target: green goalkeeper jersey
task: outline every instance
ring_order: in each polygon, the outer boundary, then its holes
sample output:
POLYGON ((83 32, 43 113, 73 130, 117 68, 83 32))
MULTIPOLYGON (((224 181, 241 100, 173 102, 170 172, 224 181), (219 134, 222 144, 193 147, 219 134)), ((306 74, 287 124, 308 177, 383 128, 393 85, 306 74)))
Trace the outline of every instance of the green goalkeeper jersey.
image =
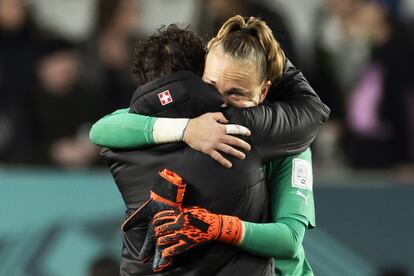
MULTIPOLYGON (((259 223, 243 222, 245 226, 245 235, 239 247, 250 253, 267 257, 273 257, 275 261, 276 275, 283 275, 306 276, 313 275, 311 267, 306 259, 302 243, 306 229, 315 227, 315 214, 313 192, 313 183, 311 151, 308 149, 301 153, 293 156, 277 158, 266 164, 266 170, 269 192, 271 219, 271 223, 259 223)), ((91 130, 90 135, 92 142, 98 145, 115 148, 136 148, 154 144, 154 140, 152 136, 152 131, 156 118, 136 114, 128 113, 128 109, 122 109, 104 117, 94 124, 91 130)))

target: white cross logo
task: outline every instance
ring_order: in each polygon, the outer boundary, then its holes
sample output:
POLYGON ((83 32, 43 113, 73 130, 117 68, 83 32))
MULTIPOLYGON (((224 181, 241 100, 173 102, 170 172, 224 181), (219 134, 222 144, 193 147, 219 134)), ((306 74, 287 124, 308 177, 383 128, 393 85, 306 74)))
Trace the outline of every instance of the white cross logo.
POLYGON ((158 94, 159 99, 160 101, 163 106, 172 102, 173 102, 173 100, 170 94, 169 90, 165 90, 167 91, 164 91, 158 94))

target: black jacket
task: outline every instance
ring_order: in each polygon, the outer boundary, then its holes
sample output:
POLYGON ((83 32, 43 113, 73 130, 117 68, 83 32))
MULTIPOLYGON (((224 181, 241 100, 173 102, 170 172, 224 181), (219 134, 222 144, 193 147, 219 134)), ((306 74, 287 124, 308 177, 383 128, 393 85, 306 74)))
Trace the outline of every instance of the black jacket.
POLYGON ((264 104, 254 107, 242 109, 230 108, 224 111, 225 116, 229 119, 231 123, 235 123, 248 127, 252 132, 251 143, 265 159, 271 156, 280 156, 297 154, 305 150, 313 142, 320 128, 329 118, 330 110, 320 99, 301 72, 297 69, 287 60, 284 71, 281 77, 273 82, 264 104))
MULTIPOLYGON (((206 208, 213 212, 238 216, 243 220, 254 222, 266 222, 268 218, 268 207, 267 190, 263 166, 263 162, 282 154, 299 152, 309 146, 319 125, 325 121, 327 116, 325 107, 310 88, 302 84, 302 88, 309 91, 290 90, 288 94, 293 103, 274 103, 266 107, 251 108, 243 110, 231 109, 225 110, 226 115, 234 122, 238 122, 251 128, 255 134, 250 138, 256 150, 248 152, 244 161, 232 159, 233 169, 226 169, 207 156, 181 144, 164 145, 146 149, 134 150, 104 150, 103 154, 109 166, 127 207, 131 209, 136 208, 146 200, 158 171, 164 167, 176 172, 189 182, 184 202, 185 205, 198 205, 206 208), (307 116, 292 115, 298 120, 291 120, 293 109, 307 116), (283 145, 278 147, 275 141, 281 141, 283 145), (295 105, 300 98, 302 107, 295 105), (266 131, 255 131, 263 126, 266 131), (266 133, 267 140, 262 137, 266 133)), ((221 103, 221 96, 206 85, 196 76, 189 72, 180 72, 160 79, 138 88, 131 104, 131 112, 168 117, 195 117, 208 111, 217 111, 221 103), (163 107, 158 100, 158 94, 168 89, 174 102, 163 107)), ((274 275, 272 259, 255 256, 242 251, 235 247, 217 243, 211 243, 177 257, 172 268, 160 275, 274 275)), ((121 266, 121 275, 141 275, 154 274, 151 269, 151 264, 140 264, 136 260, 146 232, 145 224, 123 234, 124 243, 121 266)), ((304 80, 300 73, 292 74, 283 81, 285 89, 289 89, 289 81, 297 83, 304 80)), ((276 95, 271 97, 284 99, 285 94, 276 95)))

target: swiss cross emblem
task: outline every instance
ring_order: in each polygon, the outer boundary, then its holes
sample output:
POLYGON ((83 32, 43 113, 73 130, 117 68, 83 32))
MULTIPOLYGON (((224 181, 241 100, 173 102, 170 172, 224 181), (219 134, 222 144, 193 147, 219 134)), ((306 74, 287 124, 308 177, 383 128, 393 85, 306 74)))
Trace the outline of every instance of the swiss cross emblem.
POLYGON ((161 103, 163 106, 172 102, 173 102, 173 100, 169 91, 170 90, 165 90, 167 91, 164 91, 158 94, 159 99, 161 103))

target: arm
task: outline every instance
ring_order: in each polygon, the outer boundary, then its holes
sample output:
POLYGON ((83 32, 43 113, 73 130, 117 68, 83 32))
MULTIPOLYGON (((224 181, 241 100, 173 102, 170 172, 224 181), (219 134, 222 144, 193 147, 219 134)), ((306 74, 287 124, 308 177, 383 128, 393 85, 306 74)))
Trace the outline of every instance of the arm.
MULTIPOLYGON (((252 142, 265 161, 278 156, 297 153, 308 147, 315 137, 320 126, 328 119, 329 109, 322 103, 317 95, 312 89, 300 71, 293 67, 291 63, 287 62, 286 70, 279 81, 274 84, 273 95, 268 95, 274 103, 245 109, 229 108, 224 114, 234 123, 245 126, 253 132, 252 142)), ((153 118, 136 114, 117 114, 113 113, 97 122, 91 130, 91 140, 97 145, 120 148, 141 147, 152 144, 183 141, 196 150, 206 153, 226 167, 230 167, 231 163, 218 152, 224 152, 239 158, 244 158, 244 154, 230 146, 241 147, 247 151, 250 147, 240 139, 230 136, 229 134, 249 135, 248 129, 229 131, 229 127, 223 124, 228 120, 220 113, 208 113, 191 120, 186 130, 184 124, 176 124, 172 122, 179 119, 160 118, 160 124, 153 118), (147 121, 151 121, 154 128, 152 133, 147 121), (113 124, 123 126, 111 128, 113 124), (110 137, 116 134, 118 138, 110 137)))
POLYGON ((291 258, 295 257, 302 243, 306 228, 305 224, 293 218, 282 218, 273 223, 260 224, 258 223, 243 222, 244 224, 245 234, 243 239, 238 246, 242 249, 250 253, 261 256, 279 258, 291 258))
POLYGON ((105 116, 96 122, 91 128, 89 136, 91 141, 96 145, 114 148, 126 148, 133 147, 137 145, 152 144, 154 141, 152 135, 152 129, 155 122, 155 118, 128 113, 128 109, 121 109, 105 116))
POLYGON ((162 118, 156 118, 127 112, 130 109, 120 109, 102 118, 93 125, 90 132, 90 139, 95 145, 113 148, 136 148, 144 146, 169 142, 176 142, 182 140, 182 134, 189 119, 162 118))
MULTIPOLYGON (((280 156, 295 154, 304 151, 312 142, 319 131, 319 127, 327 121, 330 111, 328 107, 323 104, 318 96, 313 90, 301 72, 294 67, 288 60, 283 73, 280 79, 273 83, 273 87, 267 96, 270 103, 244 109, 228 108, 223 111, 224 115, 231 123, 244 126, 251 130, 252 135, 249 141, 266 162, 280 156)), ((206 123, 209 114, 205 114, 190 121, 183 137, 185 142, 194 149, 210 155, 221 163, 225 162, 232 164, 216 151, 226 152, 218 147, 226 143, 222 137, 227 133, 219 122, 206 123), (215 157, 210 153, 215 151, 215 157)))
POLYGON ((267 96, 270 103, 251 108, 243 109, 238 109, 230 108, 224 112, 225 116, 232 123, 243 125, 252 131, 251 142, 265 160, 269 160, 278 156, 295 154, 304 151, 312 142, 318 133, 319 127, 327 121, 330 111, 328 107, 322 103, 318 96, 311 87, 300 71, 287 61, 284 72, 281 78, 272 84, 273 87, 267 96))
POLYGON ((155 215, 153 222, 157 238, 157 244, 166 256, 175 256, 201 244, 215 240, 237 246, 248 252, 263 256, 287 259, 296 257, 301 248, 306 228, 311 228, 315 226, 314 207, 312 188, 312 178, 311 153, 309 149, 303 153, 273 161, 268 166, 268 176, 271 218, 272 223, 253 223, 242 221, 237 217, 211 213, 205 209, 197 207, 184 208, 182 213, 178 214, 170 212, 161 212, 155 215))
MULTIPOLYGON (((113 148, 139 148, 144 146, 164 143, 186 141, 184 135, 189 119, 171 118, 157 118, 128 112, 128 109, 120 109, 102 118, 93 125, 90 131, 90 139, 95 145, 113 148)), ((202 130, 208 131, 207 135, 201 135, 197 144, 201 144, 204 146, 195 149, 206 153, 226 167, 231 167, 232 164, 218 153, 218 150, 224 152, 240 159, 246 158, 244 153, 232 147, 233 146, 249 151, 251 146, 246 142, 238 138, 230 135, 250 135, 250 131, 242 126, 232 125, 224 125, 227 121, 221 113, 208 113, 193 120, 197 122, 201 121, 202 130)))
POLYGON ((295 257, 302 244, 306 228, 311 228, 315 226, 314 206, 312 188, 312 180, 311 153, 309 149, 297 155, 272 161, 267 166, 267 177, 269 185, 269 192, 271 216, 274 223, 260 224, 247 222, 243 222, 245 231, 244 237, 240 242, 239 247, 251 253, 263 256, 268 256, 278 258, 291 258, 295 257), (302 185, 300 189, 298 185, 302 185))

